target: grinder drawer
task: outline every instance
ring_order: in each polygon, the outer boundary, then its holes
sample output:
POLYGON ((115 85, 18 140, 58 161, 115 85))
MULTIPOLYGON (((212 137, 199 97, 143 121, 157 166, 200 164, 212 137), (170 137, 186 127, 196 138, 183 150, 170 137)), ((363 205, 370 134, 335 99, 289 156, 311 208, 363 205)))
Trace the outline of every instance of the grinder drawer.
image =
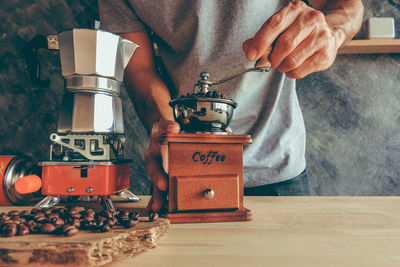
POLYGON ((212 175, 190 176, 179 176, 175 177, 176 207, 178 211, 195 210, 229 209, 239 209, 239 176, 236 174, 223 175, 212 175))

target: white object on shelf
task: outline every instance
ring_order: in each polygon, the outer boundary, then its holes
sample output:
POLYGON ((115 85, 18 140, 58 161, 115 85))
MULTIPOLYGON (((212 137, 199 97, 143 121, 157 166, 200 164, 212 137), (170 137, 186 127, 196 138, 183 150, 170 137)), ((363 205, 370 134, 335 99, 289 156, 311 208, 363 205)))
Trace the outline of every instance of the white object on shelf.
POLYGON ((391 39, 395 38, 395 31, 394 18, 390 17, 383 18, 373 17, 374 18, 369 18, 367 22, 368 28, 368 39, 376 39, 391 38, 391 39))

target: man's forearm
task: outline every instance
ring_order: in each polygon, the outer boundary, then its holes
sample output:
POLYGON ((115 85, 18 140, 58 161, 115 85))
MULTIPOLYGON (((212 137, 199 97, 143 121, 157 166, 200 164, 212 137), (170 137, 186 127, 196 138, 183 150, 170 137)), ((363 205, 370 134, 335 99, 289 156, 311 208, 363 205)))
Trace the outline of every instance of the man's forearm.
POLYGON ((154 122, 161 120, 159 119, 173 120, 172 110, 168 104, 171 99, 169 91, 165 84, 154 71, 143 69, 144 70, 137 71, 131 75, 127 75, 125 82, 125 86, 139 116, 147 129, 150 131, 154 122))
POLYGON ((153 55, 152 44, 147 34, 148 33, 139 32, 135 33, 130 33, 122 34, 123 37, 140 45, 141 48, 136 52, 126 68, 124 78, 125 86, 130 97, 140 118, 149 132, 152 128, 153 124, 161 119, 169 120, 173 120, 173 116, 172 111, 168 104, 171 99, 169 90, 156 71, 153 55))
POLYGON ((364 9, 363 5, 361 0, 328 0, 323 6, 321 10, 325 15, 325 19, 332 29, 337 40, 337 48, 344 46, 347 42, 351 40, 359 30, 361 26, 363 17, 364 9))

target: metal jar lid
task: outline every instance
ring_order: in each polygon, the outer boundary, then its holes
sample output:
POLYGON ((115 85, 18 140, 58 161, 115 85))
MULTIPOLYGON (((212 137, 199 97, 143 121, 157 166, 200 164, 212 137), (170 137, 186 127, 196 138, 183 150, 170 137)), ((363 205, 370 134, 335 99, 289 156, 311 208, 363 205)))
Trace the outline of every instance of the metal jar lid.
POLYGON ((20 178, 35 173, 35 165, 32 159, 25 155, 17 155, 10 161, 4 173, 3 186, 4 193, 11 204, 16 205, 21 205, 25 204, 34 197, 34 194, 22 194, 18 193, 15 189, 15 182, 20 178))

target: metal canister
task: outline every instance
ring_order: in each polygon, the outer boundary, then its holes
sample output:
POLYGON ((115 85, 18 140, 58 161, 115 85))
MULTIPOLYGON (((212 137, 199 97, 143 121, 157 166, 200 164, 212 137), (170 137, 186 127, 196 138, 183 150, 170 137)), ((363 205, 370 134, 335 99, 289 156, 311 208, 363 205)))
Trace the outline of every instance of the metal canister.
POLYGON ((15 189, 15 182, 20 178, 32 174, 38 174, 38 169, 33 160, 29 157, 25 155, 8 155, 6 156, 0 156, 0 185, 2 185, 0 188, 0 205, 21 205, 25 204, 34 197, 34 194, 22 194, 18 193, 15 189))

